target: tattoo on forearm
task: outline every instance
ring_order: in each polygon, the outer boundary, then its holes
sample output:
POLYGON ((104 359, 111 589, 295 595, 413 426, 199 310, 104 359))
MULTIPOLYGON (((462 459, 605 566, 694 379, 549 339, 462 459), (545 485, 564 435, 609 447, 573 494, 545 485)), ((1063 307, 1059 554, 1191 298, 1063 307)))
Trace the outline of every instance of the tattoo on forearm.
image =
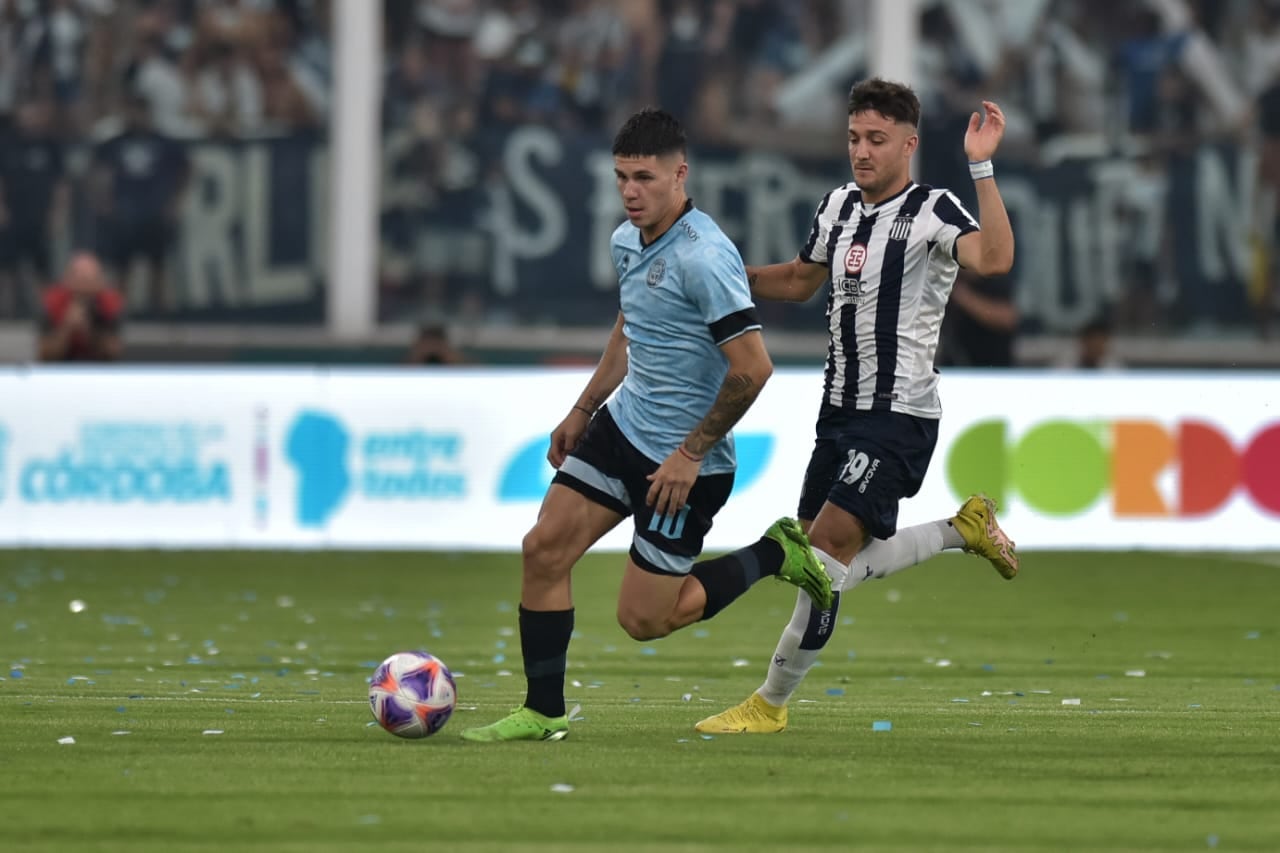
POLYGON ((759 272, 755 273, 751 273, 748 277, 749 288, 753 289, 755 288, 759 278, 759 272))
POLYGON ((714 404, 702 421, 684 441, 684 447, 692 454, 701 456, 725 436, 749 408, 761 391, 761 387, 750 376, 730 374, 725 379, 714 404))

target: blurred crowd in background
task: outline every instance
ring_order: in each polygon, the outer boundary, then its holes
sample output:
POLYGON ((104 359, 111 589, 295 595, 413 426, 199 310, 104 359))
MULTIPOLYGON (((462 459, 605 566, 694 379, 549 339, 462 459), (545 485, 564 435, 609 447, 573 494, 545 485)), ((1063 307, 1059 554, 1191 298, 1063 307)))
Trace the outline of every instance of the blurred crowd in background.
MULTIPOLYGON (((620 120, 640 105, 660 104, 687 122, 697 160, 722 166, 742 184, 784 181, 797 233, 806 226, 824 186, 846 181, 844 92, 870 69, 869 0, 385 0, 379 319, 385 322, 607 324, 611 316, 609 289, 564 259, 599 249, 593 216, 613 201, 596 202, 593 166, 620 120), (521 182, 520 164, 553 164, 559 156, 582 173, 521 182)), ((969 114, 983 98, 999 101, 1010 121, 997 174, 1024 177, 1071 216, 1076 167, 1105 187, 1112 174, 1106 238, 1117 235, 1115 249, 1100 249, 1066 223, 1014 216, 1022 251, 1030 229, 1065 229, 1063 294, 1019 293, 1038 271, 989 282, 965 277, 957 286, 947 357, 958 364, 1010 364, 1013 337, 1028 332, 1269 336, 1277 312, 1275 195, 1280 183, 1280 0, 922 0, 916 86, 925 107, 918 178, 963 192, 969 188, 961 140, 969 114), (1189 256, 1169 213, 1197 208, 1209 177, 1178 183, 1179 173, 1214 176, 1220 163, 1234 200, 1237 250, 1211 246, 1189 256), (1099 295, 1078 293, 1092 251, 1105 253, 1119 280, 1099 295), (1187 276, 1188 263, 1216 269, 1205 253, 1230 255, 1236 274, 1187 276)), ((271 151, 271 185, 290 197, 290 181, 311 182, 279 164, 304 161, 326 145, 333 76, 331 3, 326 0, 0 0, 0 318, 39 319, 42 292, 77 252, 94 254, 135 318, 313 323, 321 319, 323 271, 310 262, 314 286, 277 305, 253 290, 256 260, 234 260, 234 284, 196 285, 202 269, 202 174, 215 174, 201 151, 271 151)), ((327 198, 305 211, 272 212, 265 226, 277 265, 317 256, 312 225, 290 227, 289 216, 317 217, 327 198)), ((781 248, 753 244, 749 188, 723 209, 749 262, 785 260, 781 248)), ((250 257, 250 224, 220 222, 232 232, 232 255, 250 257)), ((816 327, 812 311, 779 321, 816 327)), ((240 188, 241 207, 257 198, 240 188)))

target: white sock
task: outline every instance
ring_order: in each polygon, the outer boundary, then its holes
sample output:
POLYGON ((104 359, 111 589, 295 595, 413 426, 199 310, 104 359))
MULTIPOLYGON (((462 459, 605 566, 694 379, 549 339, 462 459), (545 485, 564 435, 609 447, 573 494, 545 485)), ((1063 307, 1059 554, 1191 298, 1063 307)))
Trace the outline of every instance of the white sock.
MULTIPOLYGON (((848 591, 867 578, 881 578, 924 561, 946 549, 963 547, 963 540, 946 519, 901 529, 888 540, 873 539, 855 557, 851 564, 846 566, 818 548, 813 549, 833 579, 833 590, 848 591)), ((790 620, 783 630, 771 661, 765 682, 757 691, 768 703, 778 706, 785 705, 818 658, 821 648, 800 649, 809 621, 813 602, 805 592, 798 590, 797 601, 790 620)), ((832 612, 822 645, 828 641, 835 628, 836 614, 832 612)))
MULTIPOLYGON (((768 670, 765 682, 757 691, 768 703, 779 706, 785 705, 816 661, 821 650, 835 629, 837 607, 825 612, 826 621, 819 620, 816 625, 817 636, 810 638, 810 644, 816 648, 801 648, 811 620, 812 600, 805 591, 799 590, 791 618, 781 634, 768 670)), ((823 563, 833 580, 833 588, 839 590, 847 583, 848 567, 818 548, 813 548, 814 552, 823 563)))
POLYGON ((898 530, 893 537, 886 539, 873 539, 856 555, 849 568, 848 579, 841 589, 846 592, 863 581, 872 578, 881 578, 918 564, 939 553, 948 547, 963 547, 963 540, 948 521, 935 521, 898 530))
POLYGON ((757 691, 768 703, 778 706, 785 705, 816 659, 816 652, 800 660, 799 646, 809 619, 812 603, 810 597, 802 590, 798 590, 796 603, 790 620, 783 630, 769 666, 765 682, 757 691))

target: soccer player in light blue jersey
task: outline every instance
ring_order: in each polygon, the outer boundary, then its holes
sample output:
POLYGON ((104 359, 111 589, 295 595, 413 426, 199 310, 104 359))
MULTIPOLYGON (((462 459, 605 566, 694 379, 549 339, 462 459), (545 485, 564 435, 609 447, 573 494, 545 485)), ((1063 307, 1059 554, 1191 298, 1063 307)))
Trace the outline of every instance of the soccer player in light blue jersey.
POLYGON ((686 196, 686 138, 677 120, 665 111, 646 109, 632 116, 619 131, 613 145, 616 181, 628 219, 613 234, 610 251, 619 276, 621 309, 600 362, 584 390, 552 435, 548 460, 558 469, 533 527, 525 537, 519 626, 527 691, 523 706, 491 725, 464 730, 463 737, 472 741, 559 740, 568 734, 564 694, 566 659, 574 619, 570 579, 572 567, 593 544, 627 517, 634 516, 635 530, 618 599, 617 620, 635 640, 655 639, 720 611, 763 576, 778 576, 829 607, 832 597, 830 580, 795 521, 781 518, 766 535, 777 558, 766 572, 726 571, 717 560, 694 564, 713 519, 731 493, 736 463, 730 430, 751 405, 772 373, 741 257, 729 238, 686 196))

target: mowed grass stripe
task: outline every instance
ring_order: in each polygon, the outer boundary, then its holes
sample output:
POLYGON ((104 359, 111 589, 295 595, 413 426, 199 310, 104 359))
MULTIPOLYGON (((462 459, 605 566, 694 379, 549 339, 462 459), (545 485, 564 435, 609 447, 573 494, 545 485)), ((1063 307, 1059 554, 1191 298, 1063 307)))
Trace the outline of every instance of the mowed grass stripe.
POLYGON ((1279 799, 1280 574, 1270 555, 1032 554, 1018 580, 1003 583, 980 560, 948 556, 848 595, 834 638, 792 705, 790 730, 780 736, 700 738, 692 722, 744 697, 757 685, 795 596, 790 588, 765 582, 723 615, 654 644, 634 644, 613 622, 620 558, 592 555, 575 573, 577 616, 567 694, 582 716, 564 743, 485 746, 462 742, 457 731, 503 714, 523 697, 516 619, 519 561, 509 555, 114 552, 0 552, 0 819, 3 850, 411 850, 490 851, 987 850, 1280 850, 1279 799), (439 736, 403 742, 367 725, 365 682, 373 662, 404 648, 427 648, 460 672, 461 708, 439 736), (872 732, 874 720, 890 720, 892 732, 872 732))

